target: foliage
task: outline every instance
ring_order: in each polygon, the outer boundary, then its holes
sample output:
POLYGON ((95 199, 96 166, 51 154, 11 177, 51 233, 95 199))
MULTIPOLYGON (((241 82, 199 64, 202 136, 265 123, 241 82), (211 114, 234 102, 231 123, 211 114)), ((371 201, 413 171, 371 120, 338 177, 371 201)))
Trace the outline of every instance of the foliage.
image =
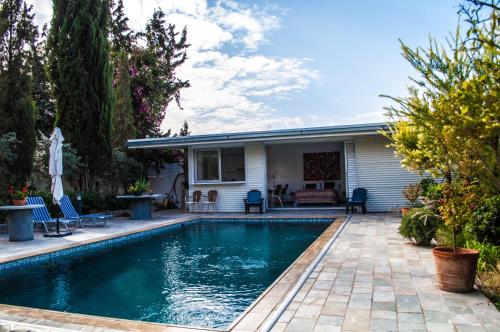
POLYGON ((145 180, 143 179, 139 179, 141 180, 137 180, 133 185, 130 185, 128 189, 128 193, 133 194, 141 194, 146 191, 148 190, 149 186, 148 182, 145 180))
POLYGON ((86 1, 72 0, 54 0, 52 24, 48 38, 49 60, 49 70, 54 86, 54 94, 57 106, 56 125, 60 127, 66 139, 77 152, 82 161, 86 166, 81 175, 78 187, 82 189, 92 189, 96 182, 96 178, 104 173, 109 164, 111 157, 111 115, 113 110, 112 71, 108 41, 109 1, 105 0, 90 0, 86 1))
POLYGON ((473 213, 472 217, 474 221, 469 223, 465 226, 465 232, 470 235, 468 237, 480 242, 484 242, 499 246, 500 244, 500 195, 487 197, 478 202, 477 207, 473 213))
MULTIPOLYGON (((481 198, 478 186, 473 184, 461 185, 463 184, 452 183, 454 184, 447 184, 443 189, 443 197, 440 202, 439 211, 442 218, 445 224, 451 231, 454 236, 462 231, 463 227, 468 223, 474 222, 474 211, 477 207, 477 203, 481 198)), ((453 240, 453 247, 456 248, 456 244, 453 240)))
POLYGON ((10 140, 8 144, 12 150, 14 158, 10 161, 2 160, 1 168, 7 169, 12 181, 17 184, 26 183, 31 173, 35 142, 35 127, 34 112, 31 91, 30 67, 27 60, 29 52, 28 47, 34 32, 32 9, 26 5, 23 0, 5 0, 0 3, 0 118, 2 122, 0 129, 0 137, 4 138, 7 133, 15 133, 16 141, 10 140))
POLYGON ((398 230, 401 235, 406 238, 415 241, 419 245, 429 246, 440 224, 440 218, 434 211, 424 208, 415 208, 403 215, 401 224, 398 230))
POLYGON ((108 175, 109 183, 110 193, 115 194, 119 192, 121 186, 124 190, 128 188, 129 184, 140 177, 141 171, 141 166, 135 159, 130 157, 124 152, 119 149, 115 148, 113 151, 112 164, 108 175))
POLYGON ((9 197, 10 195, 11 200, 22 200, 26 198, 28 194, 28 192, 30 185, 28 184, 21 186, 17 189, 13 186, 9 186, 8 191, 9 197))
POLYGON ((116 1, 111 0, 111 9, 110 32, 110 38, 112 53, 115 55, 121 52, 131 53, 132 48, 135 41, 135 37, 132 30, 128 26, 128 19, 124 13, 124 9, 123 0, 116 1))
POLYGON ((15 132, 9 132, 0 137, 0 175, 3 179, 8 176, 8 169, 9 169, 7 165, 16 159, 15 146, 17 142, 15 132))
POLYGON ((35 29, 33 38, 30 42, 31 52, 31 63, 33 84, 32 85, 32 96, 35 108, 36 126, 38 136, 50 137, 51 134, 54 128, 55 116, 55 102, 50 94, 51 86, 47 70, 46 43, 45 38, 47 26, 44 26, 42 36, 39 35, 38 29, 35 29))
MULTIPOLYGON (((500 263, 500 246, 484 242, 480 242, 476 240, 470 240, 465 242, 465 248, 476 249, 480 251, 480 255, 478 263, 478 271, 483 272, 487 270, 496 269, 498 264, 500 263)), ((500 273, 500 269, 498 272, 500 273)))
POLYGON ((113 132, 112 141, 113 147, 123 147, 128 139, 136 136, 135 132, 134 119, 131 94, 130 95, 131 79, 129 71, 129 61, 128 54, 122 50, 116 55, 115 62, 114 88, 115 98, 116 99, 112 125, 113 125, 113 132))
POLYGON ((410 202, 410 206, 415 208, 418 204, 418 200, 422 192, 422 189, 419 184, 408 184, 404 189, 402 193, 405 198, 410 202))
MULTIPOLYGON (((487 7, 490 11, 486 19, 466 19, 469 28, 464 35, 457 27, 457 32, 448 42, 449 53, 434 40, 430 40, 429 47, 413 49, 402 43, 403 57, 420 73, 420 78, 413 79, 415 86, 409 87, 408 96, 404 98, 389 97, 398 105, 386 108, 389 116, 394 123, 389 124, 391 133, 387 135, 402 160, 402 164, 408 168, 422 172, 429 172, 436 177, 444 177, 449 184, 455 179, 477 179, 481 186, 494 193, 500 191, 500 104, 498 98, 500 91, 500 77, 498 35, 498 7, 487 7)), ((464 13, 472 17, 479 12, 477 5, 473 2, 471 7, 463 8, 464 13)))
POLYGON ((71 192, 67 193, 76 209, 78 203, 76 197, 77 195, 81 195, 82 213, 89 213, 101 211, 110 211, 123 210, 128 208, 128 204, 123 200, 117 200, 114 195, 105 195, 98 192, 85 192, 79 193, 71 192))
POLYGON ((175 25, 165 23, 165 13, 159 9, 154 11, 153 16, 146 25, 145 32, 137 34, 145 43, 146 47, 136 47, 132 53, 132 94, 134 110, 135 124, 139 137, 162 137, 169 133, 163 133, 160 127, 170 102, 174 99, 179 106, 180 90, 190 86, 188 81, 179 80, 176 75, 176 71, 187 59, 186 50, 189 46, 187 42, 187 32, 185 28, 181 33, 176 32, 175 25))

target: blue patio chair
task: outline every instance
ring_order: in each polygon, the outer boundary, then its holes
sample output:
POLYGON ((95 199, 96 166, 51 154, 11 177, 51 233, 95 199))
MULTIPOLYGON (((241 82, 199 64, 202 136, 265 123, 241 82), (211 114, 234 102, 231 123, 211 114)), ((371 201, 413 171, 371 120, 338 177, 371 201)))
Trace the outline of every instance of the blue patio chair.
POLYGON ((258 207, 261 214, 263 213, 263 203, 264 199, 262 197, 262 193, 258 190, 252 190, 247 193, 247 197, 244 201, 245 205, 245 214, 248 214, 250 211, 250 207, 258 207))
MULTIPOLYGON (((51 217, 49 212, 42 197, 36 196, 30 196, 26 198, 26 200, 28 205, 43 205, 42 207, 36 208, 32 210, 33 220, 34 224, 42 224, 46 233, 48 233, 47 223, 56 223, 56 219, 51 217)), ((72 229, 76 229, 76 224, 75 220, 71 220, 63 218, 60 218, 59 221, 67 230, 68 228, 68 223, 73 225, 72 229)))
POLYGON ((354 206, 360 206, 362 210, 362 214, 366 214, 366 210, 367 190, 364 188, 357 188, 353 190, 352 198, 346 202, 346 212, 348 215, 349 211, 349 207, 351 207, 351 212, 354 212, 354 206))
POLYGON ((100 213, 80 215, 78 213, 75 209, 68 196, 64 195, 60 202, 60 207, 66 219, 71 219, 77 221, 79 225, 83 227, 83 222, 87 221, 91 221, 93 225, 98 225, 98 221, 100 224, 100 226, 104 226, 106 224, 107 220, 113 218, 112 214, 106 213, 100 213))

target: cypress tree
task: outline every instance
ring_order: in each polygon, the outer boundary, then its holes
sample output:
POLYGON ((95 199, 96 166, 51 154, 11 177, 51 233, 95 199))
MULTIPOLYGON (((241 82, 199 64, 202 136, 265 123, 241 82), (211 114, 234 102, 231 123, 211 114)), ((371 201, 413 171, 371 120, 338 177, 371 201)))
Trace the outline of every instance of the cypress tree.
POLYGON ((114 104, 112 80, 112 66, 110 62, 110 52, 107 38, 110 18, 109 0, 53 0, 53 16, 48 39, 49 59, 49 72, 53 82, 57 109, 56 116, 56 125, 60 127, 66 139, 77 152, 83 162, 87 167, 80 180, 80 189, 92 190, 98 176, 104 173, 109 164, 111 153, 111 121, 114 104))
POLYGON ((0 129, 0 137, 15 137, 13 141, 13 159, 2 162, 1 168, 6 169, 8 174, 12 177, 10 181, 18 184, 26 182, 31 175, 33 164, 33 158, 36 140, 34 114, 31 92, 31 83, 28 46, 33 35, 34 27, 32 23, 33 16, 31 12, 31 8, 26 5, 23 0, 5 0, 0 5, 0 118, 2 122, 0 129))
POLYGON ((115 58, 115 91, 114 89, 116 99, 115 108, 113 116, 113 132, 112 139, 113 147, 122 148, 128 139, 135 137, 135 131, 131 93, 131 79, 129 69, 129 56, 125 51, 121 51, 115 58))

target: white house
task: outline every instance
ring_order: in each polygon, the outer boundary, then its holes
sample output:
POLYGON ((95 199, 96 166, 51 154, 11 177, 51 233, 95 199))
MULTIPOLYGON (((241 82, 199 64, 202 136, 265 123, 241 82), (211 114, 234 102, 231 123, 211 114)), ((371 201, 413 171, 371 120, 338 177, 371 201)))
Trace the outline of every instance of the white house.
POLYGON ((187 149, 189 192, 200 189, 204 194, 213 189, 218 191, 218 210, 228 212, 243 211, 244 205, 243 200, 249 190, 256 189, 263 193, 267 208, 281 208, 281 204, 271 197, 272 191, 276 186, 287 187, 286 195, 281 195, 291 208, 301 208, 309 206, 335 208, 341 207, 344 200, 352 195, 353 188, 362 187, 368 190, 367 211, 387 211, 397 205, 402 206, 406 204, 401 192, 407 184, 418 182, 420 177, 402 167, 393 150, 387 146, 388 140, 379 132, 387 129, 386 125, 381 123, 339 126, 235 133, 200 135, 181 137, 134 139, 128 141, 128 149, 150 149, 183 148, 187 149), (305 192, 312 196, 333 191, 335 193, 333 202, 318 201, 317 205, 314 197, 308 201, 301 201, 305 192))

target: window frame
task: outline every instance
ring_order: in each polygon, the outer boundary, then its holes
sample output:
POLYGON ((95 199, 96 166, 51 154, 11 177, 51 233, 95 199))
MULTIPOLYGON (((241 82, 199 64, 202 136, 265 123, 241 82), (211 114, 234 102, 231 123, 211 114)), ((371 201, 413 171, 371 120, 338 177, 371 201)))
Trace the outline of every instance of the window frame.
POLYGON ((234 181, 222 181, 222 163, 221 150, 225 148, 205 148, 193 149, 194 164, 193 167, 194 172, 193 173, 194 177, 193 182, 195 184, 243 184, 247 182, 246 152, 245 146, 229 146, 226 148, 242 148, 243 150, 244 177, 244 180, 234 181), (218 180, 198 180, 198 151, 218 151, 218 180))

